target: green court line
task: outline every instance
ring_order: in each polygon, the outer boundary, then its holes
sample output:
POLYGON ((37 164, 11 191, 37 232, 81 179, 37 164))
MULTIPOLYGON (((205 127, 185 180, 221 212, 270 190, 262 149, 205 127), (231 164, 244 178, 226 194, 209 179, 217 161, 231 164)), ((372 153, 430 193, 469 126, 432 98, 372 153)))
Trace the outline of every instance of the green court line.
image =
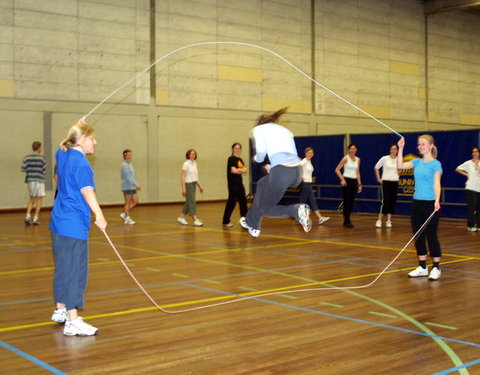
POLYGON ((158 272, 162 271, 161 270, 156 268, 146 267, 145 269, 149 271, 158 272))
POLYGON ((183 274, 177 273, 172 273, 173 276, 184 278, 188 278, 188 276, 183 274))
POLYGON ((427 325, 443 328, 452 330, 456 330, 459 328, 451 326, 450 326, 439 324, 434 323, 430 322, 425 322, 426 326, 427 325))
POLYGON ((216 280, 207 279, 203 279, 202 281, 213 284, 220 284, 222 283, 216 280))
POLYGON ((97 258, 97 260, 105 262, 110 261, 110 259, 104 258, 97 258))
POLYGON ((327 302, 319 302, 319 304, 338 308, 343 308, 344 306, 345 305, 341 305, 327 302))
POLYGON ((371 314, 384 317, 391 318, 396 318, 397 316, 395 315, 382 313, 373 311, 370 311, 367 313, 371 314))

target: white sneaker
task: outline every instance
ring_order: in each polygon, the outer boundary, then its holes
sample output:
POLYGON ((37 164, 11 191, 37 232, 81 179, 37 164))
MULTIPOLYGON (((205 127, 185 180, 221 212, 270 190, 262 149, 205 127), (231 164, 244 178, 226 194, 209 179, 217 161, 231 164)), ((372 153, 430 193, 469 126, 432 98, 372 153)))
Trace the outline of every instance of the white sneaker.
POLYGON ((388 228, 392 228, 392 224, 391 220, 387 220, 386 223, 386 227, 388 228))
POLYGON ((303 228, 305 232, 309 232, 311 230, 312 226, 312 221, 309 216, 310 214, 310 209, 308 205, 304 204, 300 204, 298 208, 298 213, 299 221, 303 228))
POLYGON ((80 336, 91 336, 96 334, 98 330, 97 328, 83 321, 82 317, 78 317, 72 321, 66 320, 64 330, 64 335, 71 336, 79 335, 80 336))
POLYGON ((133 225, 137 223, 130 218, 132 217, 126 216, 126 218, 124 220, 124 224, 131 225, 133 225))
POLYGON ((433 280, 431 281, 438 280, 441 276, 441 270, 439 268, 435 267, 433 267, 431 271, 429 276, 429 280, 433 280))
POLYGON ((233 223, 230 222, 226 224, 223 224, 224 227, 233 227, 233 223))
POLYGON ((183 225, 188 225, 188 223, 184 217, 178 217, 177 219, 177 223, 178 222, 183 225))
POLYGON ((331 218, 329 217, 324 217, 324 216, 320 218, 319 221, 319 225, 320 225, 326 222, 331 218))
POLYGON ((40 223, 39 218, 38 216, 34 216, 33 221, 32 219, 31 224, 35 225, 39 225, 40 223))
POLYGON ((239 221, 240 226, 245 229, 248 229, 249 227, 247 223, 246 224, 246 219, 245 217, 241 217, 239 221))
POLYGON ((420 266, 417 267, 417 268, 409 273, 408 272, 408 276, 412 278, 419 277, 424 277, 428 276, 428 270, 427 268, 423 268, 420 266))
POLYGON ((468 227, 467 230, 471 232, 476 232, 478 229, 475 227, 468 227))
POLYGON ((261 232, 259 229, 255 229, 251 227, 246 223, 246 219, 245 217, 241 217, 239 221, 240 226, 241 226, 245 229, 247 229, 249 234, 253 237, 259 237, 261 232))
POLYGON ((66 308, 56 308, 53 313, 51 319, 53 321, 59 323, 64 323, 67 319, 67 312, 66 308))
POLYGON ((248 232, 252 237, 256 237, 255 238, 260 236, 260 230, 251 228, 251 227, 248 228, 248 232))
POLYGON ((381 228, 382 226, 382 222, 381 220, 377 220, 375 224, 376 229, 377 228, 381 228))
POLYGON ((123 212, 120 214, 120 217, 124 220, 126 220, 127 215, 125 214, 127 213, 123 212))
POLYGON ((193 222, 193 226, 199 227, 203 226, 203 222, 201 220, 197 219, 193 222))
POLYGON ((31 216, 29 215, 27 215, 25 219, 25 223, 29 225, 32 223, 31 220, 31 216))

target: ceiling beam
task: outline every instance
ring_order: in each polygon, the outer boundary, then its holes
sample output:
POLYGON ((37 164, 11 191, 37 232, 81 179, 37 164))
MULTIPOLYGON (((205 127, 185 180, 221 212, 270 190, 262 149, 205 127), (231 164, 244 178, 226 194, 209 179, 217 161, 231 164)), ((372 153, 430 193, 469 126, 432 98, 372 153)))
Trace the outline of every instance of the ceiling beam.
POLYGON ((466 0, 426 0, 424 6, 424 11, 426 15, 457 10, 468 10, 468 9, 476 6, 480 6, 480 1, 466 0))

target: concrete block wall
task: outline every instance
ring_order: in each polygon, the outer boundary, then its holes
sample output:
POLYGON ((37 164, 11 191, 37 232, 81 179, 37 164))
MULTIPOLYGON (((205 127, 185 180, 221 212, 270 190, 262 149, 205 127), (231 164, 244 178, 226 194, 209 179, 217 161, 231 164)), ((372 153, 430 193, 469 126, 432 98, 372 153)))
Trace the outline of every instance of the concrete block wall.
MULTIPOLYGON (((189 44, 214 41, 232 41, 255 44, 276 52, 328 87, 398 131, 464 129, 480 126, 479 36, 478 15, 460 11, 429 16, 426 24, 421 0, 316 0, 312 26, 312 2, 308 0, 156 0, 155 5, 155 53, 157 59, 189 44)), ((259 114, 288 105, 291 111, 281 120, 296 136, 390 131, 318 86, 313 89, 311 82, 278 58, 257 48, 239 45, 209 45, 184 49, 160 61, 156 67, 154 96, 150 96, 150 75, 145 74, 113 97, 88 119, 97 130, 98 148, 91 161, 95 168, 98 196, 102 203, 122 203, 119 174, 122 149, 132 148, 138 182, 142 185, 141 200, 153 202, 181 201, 180 170, 187 148, 197 148, 200 178, 207 190, 198 199, 226 199, 225 164, 233 142, 242 142, 246 162, 251 127, 259 114)), ((103 98, 150 64, 150 0, 0 0, 0 113, 4 129, 13 129, 0 142, 6 158, 7 194, 0 196, 0 208, 24 207, 28 195, 19 168, 23 156, 29 153, 32 140, 42 140, 47 127, 43 122, 45 112, 51 114, 51 143, 44 148, 51 156, 69 127, 103 98)), ((49 192, 45 204, 51 206, 53 192, 49 192)))

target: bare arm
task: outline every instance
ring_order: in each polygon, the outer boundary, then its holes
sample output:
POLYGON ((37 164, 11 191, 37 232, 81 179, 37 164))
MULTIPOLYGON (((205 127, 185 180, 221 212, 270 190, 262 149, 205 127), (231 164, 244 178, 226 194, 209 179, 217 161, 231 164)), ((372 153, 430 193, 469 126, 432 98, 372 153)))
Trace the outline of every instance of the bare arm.
POLYGON ((185 196, 186 194, 186 187, 185 183, 186 175, 186 171, 182 169, 181 179, 182 195, 185 196))
POLYGON ((468 173, 465 171, 461 169, 457 168, 456 167, 455 172, 456 172, 468 178, 468 173))
POLYGON ((99 205, 94 191, 92 188, 88 187, 81 190, 81 194, 94 214, 95 216, 95 223, 99 229, 103 231, 106 229, 107 223, 105 219, 102 211, 99 205))
POLYGON ((434 182, 435 202, 435 211, 437 211, 441 209, 440 205, 441 185, 441 173, 439 172, 435 172, 434 178, 434 182))
POLYGON ((196 183, 199 188, 200 192, 203 193, 204 189, 203 185, 201 184, 200 180, 197 180, 196 183))
POLYGON ((382 184, 382 181, 379 170, 380 169, 374 168, 374 170, 377 182, 381 184, 382 184))
POLYGON ((232 174, 241 174, 239 175, 247 173, 247 168, 245 167, 241 168, 237 168, 232 166, 230 171, 231 171, 232 174))
POLYGON ((337 166, 335 170, 336 175, 337 175, 340 180, 342 186, 344 186, 346 185, 346 181, 341 172, 341 170, 345 164, 347 160, 345 155, 345 157, 343 157, 337 166))
POLYGON ((413 164, 410 162, 404 163, 403 160, 403 151, 405 144, 405 139, 402 137, 398 142, 398 146, 399 148, 397 158, 397 168, 400 169, 413 169, 413 164))
POLYGON ((362 191, 362 187, 360 171, 360 167, 361 159, 357 157, 358 161, 358 167, 356 172, 357 178, 358 188, 357 193, 360 193, 362 191))

